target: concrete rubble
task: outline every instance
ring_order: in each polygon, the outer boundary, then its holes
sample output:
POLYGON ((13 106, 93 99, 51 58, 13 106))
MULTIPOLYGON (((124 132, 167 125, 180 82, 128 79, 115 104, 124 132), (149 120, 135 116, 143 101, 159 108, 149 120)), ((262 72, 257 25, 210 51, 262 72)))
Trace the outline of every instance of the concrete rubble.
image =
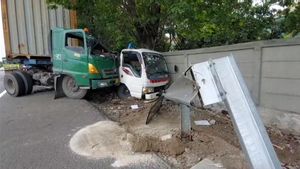
POLYGON ((190 169, 225 169, 222 164, 213 162, 212 160, 208 159, 204 159, 202 160, 190 169))

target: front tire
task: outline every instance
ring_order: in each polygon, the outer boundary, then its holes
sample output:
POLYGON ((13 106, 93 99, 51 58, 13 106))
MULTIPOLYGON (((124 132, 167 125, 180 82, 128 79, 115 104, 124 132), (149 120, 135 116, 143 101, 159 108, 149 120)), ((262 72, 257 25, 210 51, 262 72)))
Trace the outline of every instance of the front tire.
POLYGON ((85 89, 80 89, 76 83, 75 79, 69 76, 64 76, 62 82, 62 87, 63 91, 67 97, 74 99, 80 99, 85 98, 83 97, 87 94, 87 90, 85 89))
POLYGON ((8 94, 15 97, 21 96, 25 94, 25 86, 21 76, 14 72, 10 73, 6 73, 4 77, 4 87, 8 94))
POLYGON ((126 99, 130 97, 131 96, 130 93, 129 89, 126 87, 127 86, 123 84, 119 86, 118 89, 117 94, 120 99, 126 99))

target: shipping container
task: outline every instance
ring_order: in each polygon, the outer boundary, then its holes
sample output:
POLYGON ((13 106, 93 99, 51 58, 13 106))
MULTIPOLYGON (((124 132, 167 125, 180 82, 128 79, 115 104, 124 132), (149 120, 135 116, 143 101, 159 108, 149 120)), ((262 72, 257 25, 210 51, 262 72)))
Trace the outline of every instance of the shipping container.
POLYGON ((51 47, 50 40, 50 30, 55 27, 76 28, 77 24, 76 11, 70 10, 65 9, 60 6, 55 9, 49 9, 46 0, 1 0, 2 10, 3 27, 5 44, 6 55, 12 58, 20 56, 24 56, 28 57, 33 56, 48 56, 51 54, 50 47, 51 47))

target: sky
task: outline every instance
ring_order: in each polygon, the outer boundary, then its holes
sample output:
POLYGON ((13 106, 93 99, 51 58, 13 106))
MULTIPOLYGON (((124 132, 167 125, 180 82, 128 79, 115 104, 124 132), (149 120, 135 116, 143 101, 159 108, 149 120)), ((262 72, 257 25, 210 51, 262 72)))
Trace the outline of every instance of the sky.
MULTIPOLYGON (((3 31, 2 18, 1 3, 0 4, 0 61, 2 61, 2 57, 3 57, 7 56, 5 54, 5 48, 4 39, 3 34, 4 36, 3 31)), ((0 1, 1 2, 1 0, 0 1)))

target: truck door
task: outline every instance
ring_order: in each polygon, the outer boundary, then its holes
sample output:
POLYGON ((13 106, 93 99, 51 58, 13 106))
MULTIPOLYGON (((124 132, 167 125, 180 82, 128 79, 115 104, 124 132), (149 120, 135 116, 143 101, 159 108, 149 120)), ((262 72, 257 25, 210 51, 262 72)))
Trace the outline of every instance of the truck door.
POLYGON ((140 54, 137 52, 129 51, 131 52, 125 51, 121 53, 121 64, 119 70, 121 83, 125 84, 129 90, 132 97, 141 98, 142 96, 143 85, 142 80, 142 60, 140 54))
POLYGON ((76 82, 79 86, 85 86, 89 85, 88 76, 88 59, 87 46, 86 42, 85 33, 81 30, 68 30, 70 31, 65 31, 64 46, 62 52, 62 62, 63 72, 72 76, 75 78, 76 82))
POLYGON ((52 51, 53 70, 56 73, 62 73, 62 51, 64 44, 63 46, 63 41, 64 35, 62 30, 56 28, 51 31, 51 35, 52 51))

